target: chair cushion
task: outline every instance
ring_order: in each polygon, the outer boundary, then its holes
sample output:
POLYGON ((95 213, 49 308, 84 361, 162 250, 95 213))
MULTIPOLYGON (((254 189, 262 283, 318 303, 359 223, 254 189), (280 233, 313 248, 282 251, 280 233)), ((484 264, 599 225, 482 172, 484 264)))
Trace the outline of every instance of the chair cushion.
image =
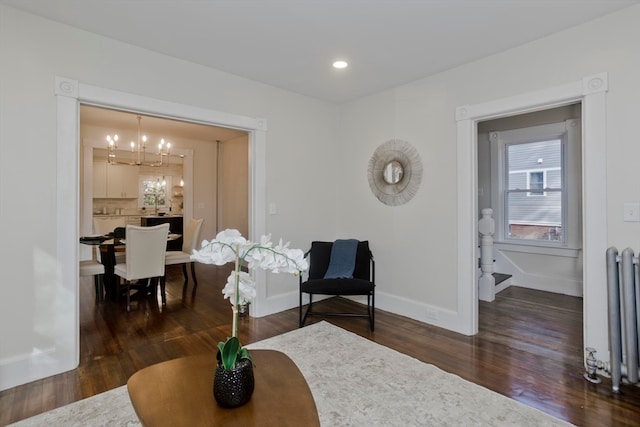
POLYGON ((79 266, 79 276, 89 276, 100 275, 105 274, 105 270, 104 265, 94 260, 83 260, 85 261, 80 261, 79 266))
POLYGON ((126 269, 126 263, 121 263, 123 264, 116 264, 114 267, 114 274, 115 274, 121 277, 126 277, 127 270, 126 269))
POLYGON ((309 280, 301 284, 300 287, 301 292, 312 294, 335 295, 362 295, 373 292, 375 285, 370 281, 359 279, 347 279, 340 278, 336 279, 317 279, 309 280))
POLYGON ((182 251, 167 251, 165 257, 165 264, 168 265, 180 264, 184 263, 188 263, 192 262, 191 257, 190 259, 190 254, 182 251))

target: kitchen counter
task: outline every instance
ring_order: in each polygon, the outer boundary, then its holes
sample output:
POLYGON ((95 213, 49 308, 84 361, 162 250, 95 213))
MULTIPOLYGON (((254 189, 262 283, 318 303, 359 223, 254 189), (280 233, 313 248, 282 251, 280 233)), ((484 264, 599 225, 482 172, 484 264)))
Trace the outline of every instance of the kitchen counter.
POLYGON ((138 213, 136 214, 128 214, 122 213, 124 214, 113 213, 109 213, 105 214, 101 213, 95 213, 94 212, 93 217, 126 217, 131 216, 142 217, 143 215, 138 213))

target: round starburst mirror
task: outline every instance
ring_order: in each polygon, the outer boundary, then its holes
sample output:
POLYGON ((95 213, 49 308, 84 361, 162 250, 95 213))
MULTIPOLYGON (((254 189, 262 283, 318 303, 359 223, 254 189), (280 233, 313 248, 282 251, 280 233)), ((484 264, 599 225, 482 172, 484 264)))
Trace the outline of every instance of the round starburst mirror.
POLYGON ((377 148, 369 161, 368 170, 368 179, 370 188, 373 194, 384 204, 394 206, 405 204, 414 197, 420 185, 422 177, 422 165, 420 157, 417 151, 412 145, 405 141, 397 139, 393 139, 384 143, 377 148))

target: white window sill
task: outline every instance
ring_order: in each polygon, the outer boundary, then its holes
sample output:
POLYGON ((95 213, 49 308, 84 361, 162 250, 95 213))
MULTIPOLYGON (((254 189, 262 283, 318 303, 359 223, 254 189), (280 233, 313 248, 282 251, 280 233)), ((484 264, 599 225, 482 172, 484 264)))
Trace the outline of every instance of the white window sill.
POLYGON ((495 249, 512 252, 531 253, 537 254, 557 256, 577 258, 580 256, 581 248, 572 248, 552 246, 535 245, 531 244, 515 243, 495 242, 494 245, 495 249))

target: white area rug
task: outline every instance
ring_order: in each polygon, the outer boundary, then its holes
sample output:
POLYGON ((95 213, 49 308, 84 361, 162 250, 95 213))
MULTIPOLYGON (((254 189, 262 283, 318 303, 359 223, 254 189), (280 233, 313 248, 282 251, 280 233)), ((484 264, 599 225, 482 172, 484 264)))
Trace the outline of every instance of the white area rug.
MULTIPOLYGON (((569 424, 489 390, 388 348, 377 344, 325 322, 322 322, 249 345, 253 349, 273 349, 283 351, 296 363, 306 379, 316 402, 321 425, 329 427, 342 426, 557 426, 569 424)), ((19 422, 15 426, 140 426, 129 400, 126 385, 68 405, 19 422)))

